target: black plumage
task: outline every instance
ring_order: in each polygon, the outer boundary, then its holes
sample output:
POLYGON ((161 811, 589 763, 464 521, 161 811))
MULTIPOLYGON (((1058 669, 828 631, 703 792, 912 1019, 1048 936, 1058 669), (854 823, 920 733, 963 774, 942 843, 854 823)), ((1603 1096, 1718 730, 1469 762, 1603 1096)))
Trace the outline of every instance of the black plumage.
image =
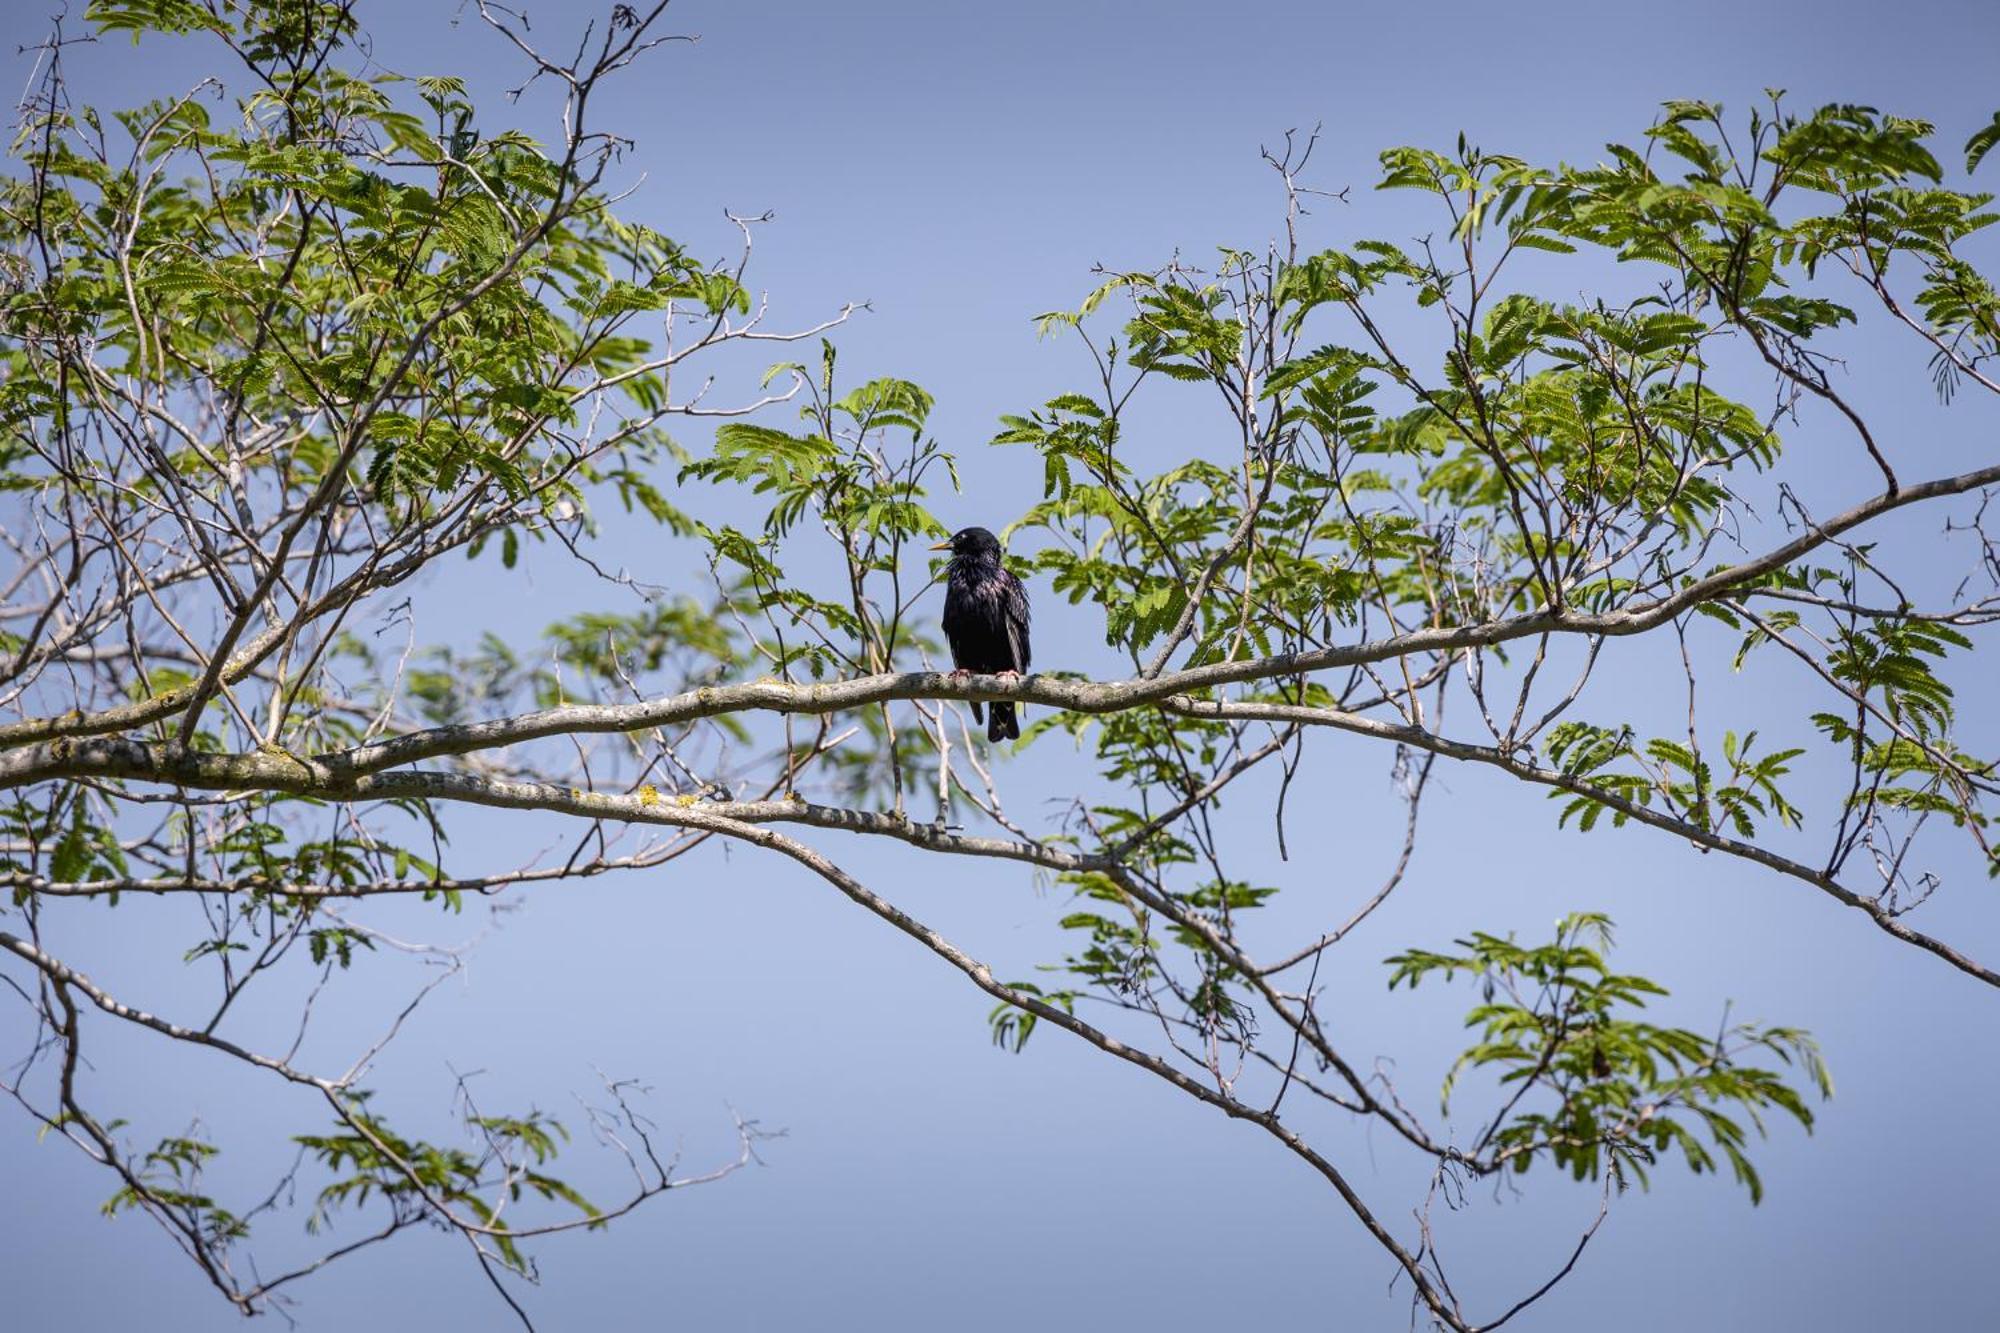
MULTIPOLYGON (((1030 610, 1024 586, 1002 563, 1000 541, 987 529, 971 526, 931 549, 951 551, 942 624, 957 673, 1024 674, 1030 669, 1030 610)), ((1019 738, 1016 704, 1010 701, 993 701, 987 721, 989 741, 1019 738)), ((971 703, 975 721, 981 718, 981 704, 971 703)))

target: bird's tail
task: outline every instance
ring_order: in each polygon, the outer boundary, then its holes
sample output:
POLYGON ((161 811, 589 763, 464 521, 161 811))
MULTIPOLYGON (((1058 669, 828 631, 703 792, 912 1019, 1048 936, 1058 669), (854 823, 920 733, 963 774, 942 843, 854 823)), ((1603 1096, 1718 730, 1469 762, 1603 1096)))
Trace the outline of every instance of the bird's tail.
POLYGON ((990 742, 998 742, 1004 739, 1018 739, 1020 734, 1018 725, 1016 705, 1012 702, 994 701, 989 704, 990 716, 988 724, 988 737, 990 742))

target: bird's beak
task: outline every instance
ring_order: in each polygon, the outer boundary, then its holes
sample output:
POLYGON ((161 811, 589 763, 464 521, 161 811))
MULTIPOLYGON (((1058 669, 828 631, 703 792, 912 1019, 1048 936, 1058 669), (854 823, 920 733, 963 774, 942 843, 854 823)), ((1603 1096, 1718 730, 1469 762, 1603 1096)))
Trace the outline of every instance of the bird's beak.
POLYGON ((951 541, 948 539, 944 541, 933 545, 927 548, 932 551, 946 551, 951 549, 952 545, 951 541))

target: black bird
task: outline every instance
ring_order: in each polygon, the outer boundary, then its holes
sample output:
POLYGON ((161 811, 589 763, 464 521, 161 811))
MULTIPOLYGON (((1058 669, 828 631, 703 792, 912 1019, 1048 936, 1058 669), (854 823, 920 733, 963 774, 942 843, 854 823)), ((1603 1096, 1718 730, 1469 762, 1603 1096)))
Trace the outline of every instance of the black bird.
MULTIPOLYGON (((930 549, 950 552, 943 623, 957 674, 1025 674, 1030 666, 1030 609, 1023 584, 1002 565, 1000 543, 988 529, 970 526, 930 549)), ((1008 700, 990 703, 989 742, 1019 737, 1016 705, 1008 700)), ((971 705, 975 720, 981 720, 981 705, 976 700, 971 705)))

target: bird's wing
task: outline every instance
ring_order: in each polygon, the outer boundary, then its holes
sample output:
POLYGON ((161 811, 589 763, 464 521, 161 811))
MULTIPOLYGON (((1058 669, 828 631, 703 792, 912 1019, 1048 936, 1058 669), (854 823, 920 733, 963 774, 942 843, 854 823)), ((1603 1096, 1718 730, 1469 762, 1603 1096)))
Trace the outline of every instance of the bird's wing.
POLYGON ((964 648, 965 632, 964 621, 965 617, 964 594, 954 579, 947 586, 942 625, 950 650, 954 668, 964 668, 968 655, 964 648))
POLYGON ((1006 624, 1007 637, 1015 670, 1024 674, 1028 672, 1031 663, 1030 630, 1031 613, 1024 586, 1012 573, 1003 571, 1002 607, 1006 624))

